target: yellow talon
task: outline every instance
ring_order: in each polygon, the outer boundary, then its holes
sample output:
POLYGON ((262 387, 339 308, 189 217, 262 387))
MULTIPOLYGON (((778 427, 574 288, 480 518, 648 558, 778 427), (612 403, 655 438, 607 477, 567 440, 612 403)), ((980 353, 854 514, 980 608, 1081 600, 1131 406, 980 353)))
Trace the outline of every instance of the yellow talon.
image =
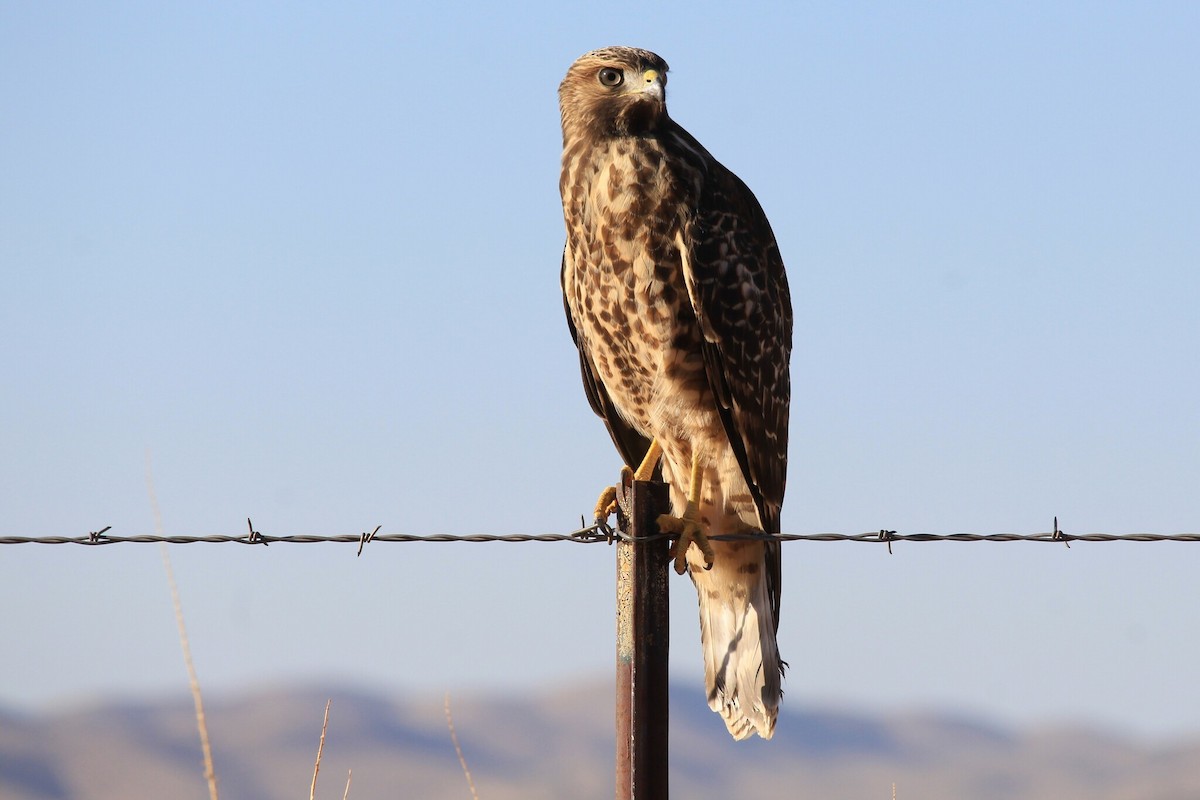
POLYGON ((715 553, 699 518, 698 505, 702 491, 702 476, 703 472, 698 454, 694 453, 693 457, 687 506, 682 517, 676 517, 668 514, 660 515, 657 520, 660 530, 671 533, 677 533, 679 537, 669 552, 669 556, 674 558, 676 573, 683 574, 686 570, 687 563, 686 554, 691 544, 697 545, 703 556, 706 570, 712 569, 715 558, 715 553))
POLYGON ((595 522, 600 523, 605 522, 609 516, 616 512, 618 508, 618 487, 626 484, 632 477, 634 473, 629 467, 622 465, 620 482, 616 485, 605 487, 597 501, 595 508, 595 522))
POLYGON ((689 501, 687 509, 682 517, 677 517, 667 514, 659 515, 657 522, 661 531, 678 534, 678 538, 669 551, 668 556, 674 559, 674 567, 677 574, 684 575, 687 565, 686 555, 690 545, 694 544, 699 547, 704 557, 705 569, 712 569, 715 557, 715 553, 698 517, 698 510, 695 504, 689 501))
POLYGON ((619 485, 606 487, 601 494, 596 504, 594 514, 597 523, 605 522, 609 516, 617 511, 619 487, 631 484, 634 481, 648 481, 652 476, 662 455, 662 449, 657 440, 653 440, 650 445, 645 456, 635 471, 628 466, 622 465, 619 485))
POLYGON ((603 490, 596 503, 594 513, 594 518, 597 523, 606 521, 609 516, 616 511, 617 505, 617 494, 615 486, 608 486, 603 490))

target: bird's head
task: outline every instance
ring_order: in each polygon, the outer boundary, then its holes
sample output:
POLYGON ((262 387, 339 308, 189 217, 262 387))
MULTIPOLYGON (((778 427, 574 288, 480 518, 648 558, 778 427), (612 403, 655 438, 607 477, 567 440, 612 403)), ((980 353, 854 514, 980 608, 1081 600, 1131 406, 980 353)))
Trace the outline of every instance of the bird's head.
POLYGON ((661 57, 649 51, 635 48, 616 46, 593 51, 582 56, 573 63, 559 87, 560 108, 565 142, 582 135, 603 137, 641 135, 653 132, 667 119, 666 100, 667 64, 661 57))

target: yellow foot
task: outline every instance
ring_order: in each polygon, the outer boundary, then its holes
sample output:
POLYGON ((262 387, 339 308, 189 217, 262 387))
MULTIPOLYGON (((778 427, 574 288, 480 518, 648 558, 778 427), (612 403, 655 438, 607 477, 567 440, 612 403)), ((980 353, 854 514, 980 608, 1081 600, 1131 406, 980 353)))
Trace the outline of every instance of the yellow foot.
POLYGON ((604 523, 618 508, 618 501, 619 487, 629 486, 634 478, 634 472, 629 466, 622 466, 620 482, 617 486, 608 486, 602 492, 596 503, 594 514, 596 523, 604 523))
POLYGON ((683 517, 676 517, 668 514, 660 515, 657 519, 658 527, 665 533, 676 533, 679 537, 669 552, 669 556, 674 558, 676 573, 682 575, 686 570, 687 562, 686 555, 690 545, 695 544, 703 555, 706 570, 711 569, 714 563, 715 553, 699 521, 697 508, 694 503, 689 502, 683 517))
POLYGON ((662 454, 662 449, 657 440, 652 440, 644 457, 636 471, 628 466, 622 466, 620 480, 617 485, 606 487, 601 494, 596 504, 594 513, 596 523, 603 523, 607 521, 608 517, 618 510, 618 497, 629 489, 634 481, 647 481, 652 477, 662 454))

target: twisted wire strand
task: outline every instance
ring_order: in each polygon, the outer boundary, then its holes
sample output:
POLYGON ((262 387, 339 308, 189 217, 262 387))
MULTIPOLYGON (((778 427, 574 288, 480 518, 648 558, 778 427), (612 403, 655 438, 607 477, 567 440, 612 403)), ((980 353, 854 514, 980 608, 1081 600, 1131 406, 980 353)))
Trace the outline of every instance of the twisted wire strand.
MULTIPOLYGON (((157 543, 178 544, 218 544, 233 543, 246 545, 340 543, 365 545, 370 542, 406 543, 487 543, 568 542, 585 544, 610 543, 617 541, 652 541, 677 538, 673 533, 634 538, 607 525, 596 524, 565 533, 529 534, 420 534, 365 532, 357 534, 312 535, 308 534, 275 536, 252 530, 249 535, 107 535, 108 528, 81 536, 0 536, 0 545, 40 544, 45 545, 72 544, 90 546, 157 543)), ((842 542, 881 543, 910 542, 1027 542, 1061 543, 1080 542, 1200 542, 1200 533, 1128 533, 1122 534, 1100 533, 1069 534, 1058 530, 1025 534, 1013 533, 978 534, 974 533, 899 533, 895 531, 882 530, 853 534, 840 533, 782 534, 741 533, 712 536, 713 541, 842 542)))

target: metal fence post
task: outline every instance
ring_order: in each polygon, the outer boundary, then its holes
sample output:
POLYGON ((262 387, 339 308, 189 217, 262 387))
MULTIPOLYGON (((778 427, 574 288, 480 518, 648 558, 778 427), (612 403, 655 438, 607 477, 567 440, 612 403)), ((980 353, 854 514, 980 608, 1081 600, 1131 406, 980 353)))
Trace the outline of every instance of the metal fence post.
MULTIPOLYGON (((616 796, 617 800, 665 800, 668 796, 668 721, 669 577, 668 540, 617 542, 616 796)), ((635 540, 658 533, 657 515, 669 512, 668 488, 664 483, 636 482, 629 488, 628 532, 635 540)))

